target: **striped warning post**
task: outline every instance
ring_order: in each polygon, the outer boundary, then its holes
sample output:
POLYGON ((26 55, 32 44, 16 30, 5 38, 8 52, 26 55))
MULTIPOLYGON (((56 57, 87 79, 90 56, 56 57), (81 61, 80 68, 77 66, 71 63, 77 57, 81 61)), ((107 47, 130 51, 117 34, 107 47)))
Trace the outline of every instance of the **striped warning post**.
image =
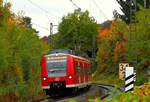
POLYGON ((125 70, 125 92, 132 91, 133 93, 134 87, 134 68, 132 67, 126 67, 125 70))

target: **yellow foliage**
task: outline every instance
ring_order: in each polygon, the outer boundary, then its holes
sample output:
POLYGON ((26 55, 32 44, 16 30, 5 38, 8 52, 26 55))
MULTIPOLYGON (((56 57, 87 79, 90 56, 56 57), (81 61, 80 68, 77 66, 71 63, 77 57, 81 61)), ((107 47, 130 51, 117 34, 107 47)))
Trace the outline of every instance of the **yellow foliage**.
POLYGON ((19 80, 20 84, 23 84, 23 74, 21 68, 22 67, 19 67, 16 63, 14 66, 16 70, 15 71, 16 76, 20 79, 19 80))
POLYGON ((1 0, 0 1, 0 7, 2 5, 3 1, 1 0))
POLYGON ((9 2, 8 1, 5 5, 6 8, 10 9, 11 7, 11 3, 9 2))

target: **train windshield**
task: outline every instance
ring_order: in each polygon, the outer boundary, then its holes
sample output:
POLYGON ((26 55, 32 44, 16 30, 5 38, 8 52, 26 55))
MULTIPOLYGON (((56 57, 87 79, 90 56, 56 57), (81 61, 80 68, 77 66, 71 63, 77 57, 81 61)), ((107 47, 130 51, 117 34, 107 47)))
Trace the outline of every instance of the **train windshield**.
POLYGON ((47 69, 48 77, 55 77, 62 76, 66 76, 67 68, 67 56, 60 56, 58 57, 47 57, 46 59, 46 63, 47 69))

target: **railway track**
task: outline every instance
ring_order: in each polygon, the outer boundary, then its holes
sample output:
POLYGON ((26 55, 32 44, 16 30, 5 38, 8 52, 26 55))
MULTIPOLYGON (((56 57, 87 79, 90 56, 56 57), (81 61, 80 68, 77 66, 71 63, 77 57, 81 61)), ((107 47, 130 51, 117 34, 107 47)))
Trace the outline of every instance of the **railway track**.
POLYGON ((118 92, 123 92, 124 90, 124 88, 122 87, 117 87, 114 91, 115 86, 111 85, 101 84, 94 83, 91 85, 99 86, 97 87, 102 87, 104 89, 103 94, 100 98, 102 99, 100 100, 104 100, 115 97, 118 92), (111 91, 111 95, 110 93, 111 91))
POLYGON ((103 100, 104 100, 115 97, 115 95, 119 92, 125 91, 124 90, 124 89, 120 87, 116 88, 115 92, 114 90, 114 86, 110 85, 101 84, 93 83, 91 88, 88 90, 83 90, 85 89, 80 90, 77 94, 71 94, 68 92, 62 95, 54 97, 47 97, 43 99, 31 101, 29 102, 68 102, 68 99, 73 99, 77 101, 77 102, 79 101, 86 102, 85 99, 86 101, 86 97, 91 95, 92 96, 99 97, 103 100), (97 93, 101 93, 99 95, 101 96, 96 96, 97 93), (112 94, 109 93, 111 92, 112 94), (95 92, 96 91, 98 92, 95 92))

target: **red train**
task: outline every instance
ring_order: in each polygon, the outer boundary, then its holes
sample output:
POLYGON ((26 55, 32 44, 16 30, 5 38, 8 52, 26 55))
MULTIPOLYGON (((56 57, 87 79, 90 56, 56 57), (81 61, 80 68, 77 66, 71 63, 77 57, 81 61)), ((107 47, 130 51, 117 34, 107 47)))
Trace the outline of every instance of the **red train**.
POLYGON ((90 61, 82 57, 77 56, 70 54, 58 52, 57 51, 53 53, 48 55, 44 56, 41 61, 41 75, 42 87, 46 92, 46 94, 53 94, 58 93, 62 90, 66 89, 66 88, 70 89, 74 89, 74 91, 76 91, 80 88, 86 88, 90 86, 91 76, 90 66, 91 67, 90 61))

